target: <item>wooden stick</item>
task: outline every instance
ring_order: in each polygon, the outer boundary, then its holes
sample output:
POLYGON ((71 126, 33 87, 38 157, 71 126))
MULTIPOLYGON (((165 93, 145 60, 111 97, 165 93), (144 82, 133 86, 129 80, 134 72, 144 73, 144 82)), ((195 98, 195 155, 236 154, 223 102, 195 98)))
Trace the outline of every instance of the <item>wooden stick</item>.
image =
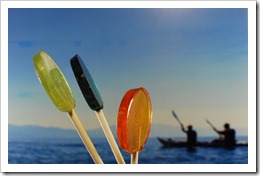
POLYGON ((138 164, 138 156, 139 152, 135 152, 137 153, 131 154, 131 164, 138 164))
POLYGON ((102 110, 98 110, 100 111, 96 111, 96 114, 100 123, 104 133, 111 148, 114 155, 116 159, 118 164, 125 164, 125 162, 120 151, 116 142, 107 122, 102 110))
POLYGON ((72 122, 78 133, 81 138, 81 139, 89 153, 96 165, 97 164, 103 164, 103 162, 96 149, 88 135, 80 120, 77 115, 74 109, 72 109, 72 112, 68 113, 72 121, 72 122))

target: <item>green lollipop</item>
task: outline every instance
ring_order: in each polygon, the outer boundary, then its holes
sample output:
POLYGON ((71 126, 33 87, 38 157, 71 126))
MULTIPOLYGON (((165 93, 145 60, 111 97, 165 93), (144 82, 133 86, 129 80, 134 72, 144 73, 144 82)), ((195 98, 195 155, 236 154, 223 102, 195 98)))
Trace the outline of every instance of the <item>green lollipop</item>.
POLYGON ((71 119, 73 124, 75 127, 84 144, 91 156, 94 162, 98 164, 103 164, 103 162, 96 150, 96 149, 83 126, 74 109, 75 105, 75 100, 71 90, 64 76, 57 65, 47 53, 43 51, 39 51, 33 58, 34 67, 38 76, 39 80, 44 88, 48 95, 51 100, 59 110, 63 112, 67 112, 71 119))
POLYGON ((56 64, 46 52, 42 51, 40 51, 34 56, 33 61, 36 72, 40 81, 51 100, 60 111, 65 112, 71 112, 73 108, 74 109, 75 105, 75 101, 71 90, 64 76, 57 65, 56 64))

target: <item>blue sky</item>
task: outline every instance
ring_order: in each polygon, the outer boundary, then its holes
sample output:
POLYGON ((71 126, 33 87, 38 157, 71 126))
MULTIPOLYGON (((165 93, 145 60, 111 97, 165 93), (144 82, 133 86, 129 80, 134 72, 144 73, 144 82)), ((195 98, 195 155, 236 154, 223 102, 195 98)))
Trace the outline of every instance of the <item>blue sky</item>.
POLYGON ((75 79, 69 63, 71 57, 77 54, 81 56, 99 88, 104 104, 104 113, 110 125, 115 125, 120 101, 127 90, 141 86, 146 88, 150 94, 153 108, 153 124, 161 124, 178 126, 177 121, 170 115, 173 108, 185 125, 192 123, 195 128, 208 127, 204 119, 208 119, 221 130, 224 122, 230 122, 234 128, 247 128, 248 122, 248 94, 248 30, 247 9, 216 9, 212 8, 198 9, 155 9, 28 9, 8 9, 8 87, 9 91, 8 100, 9 124, 26 125, 26 124, 67 128, 74 128, 65 112, 61 112, 52 104, 37 78, 32 62, 33 56, 40 50, 45 50, 59 66, 69 83, 76 100, 76 111, 87 129, 99 128, 99 123, 93 111, 89 108, 82 95, 75 79))

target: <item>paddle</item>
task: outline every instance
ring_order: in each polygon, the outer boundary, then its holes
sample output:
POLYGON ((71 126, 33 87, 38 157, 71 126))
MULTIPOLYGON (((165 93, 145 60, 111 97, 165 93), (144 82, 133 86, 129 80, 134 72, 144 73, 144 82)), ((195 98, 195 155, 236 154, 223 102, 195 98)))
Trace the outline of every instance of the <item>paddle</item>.
POLYGON ((217 131, 217 130, 210 121, 206 119, 206 122, 211 126, 213 130, 219 134, 220 139, 221 138, 221 134, 218 133, 217 131))
POLYGON ((218 131, 217 130, 210 121, 206 119, 206 122, 211 126, 214 131, 218 131))
POLYGON ((174 111, 173 109, 172 112, 172 113, 175 118, 181 126, 183 125, 181 121, 179 119, 177 115, 174 111))

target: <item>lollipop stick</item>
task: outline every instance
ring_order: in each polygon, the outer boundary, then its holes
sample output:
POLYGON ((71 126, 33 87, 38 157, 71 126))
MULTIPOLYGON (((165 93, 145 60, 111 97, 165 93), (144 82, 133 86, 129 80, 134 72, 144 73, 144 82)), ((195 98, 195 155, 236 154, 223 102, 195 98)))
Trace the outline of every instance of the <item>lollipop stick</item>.
POLYGON ((89 153, 93 160, 96 164, 103 164, 103 162, 98 153, 95 147, 92 142, 83 126, 74 109, 71 110, 73 111, 68 113, 72 121, 72 122, 78 133, 81 138, 81 139, 89 153))
POLYGON ((139 152, 135 152, 137 153, 131 154, 131 164, 138 164, 138 156, 139 152))
POLYGON ((102 110, 98 110, 100 111, 95 111, 100 123, 106 137, 111 148, 114 155, 116 159, 119 164, 125 164, 125 162, 120 151, 116 142, 111 131, 102 110))
MULTIPOLYGON (((131 164, 138 164, 138 156, 139 152, 137 151, 136 153, 132 154, 131 155, 131 164)), ((138 136, 139 134, 138 140, 139 138, 139 145, 140 143, 141 136, 140 138, 141 132, 141 127, 139 127, 138 134, 139 132, 138 136)))

